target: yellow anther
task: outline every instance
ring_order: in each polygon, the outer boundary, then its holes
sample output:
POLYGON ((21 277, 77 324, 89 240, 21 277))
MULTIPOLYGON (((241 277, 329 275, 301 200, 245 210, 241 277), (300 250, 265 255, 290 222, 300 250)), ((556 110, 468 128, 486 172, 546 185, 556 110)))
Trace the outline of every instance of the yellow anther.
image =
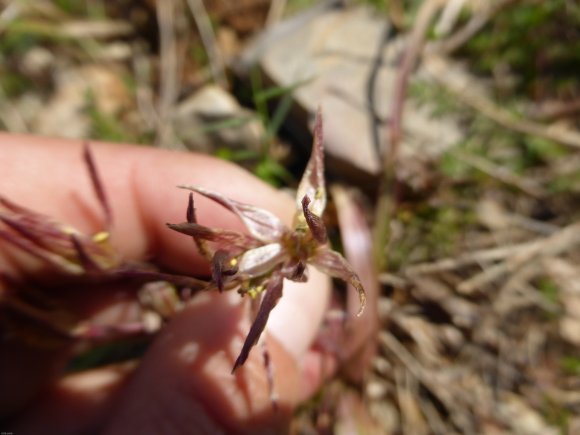
POLYGON ((65 234, 70 235, 78 234, 78 232, 75 228, 68 226, 64 226, 63 225, 62 230, 65 234))
POLYGON ((229 263, 232 267, 236 266, 238 264, 238 260, 236 258, 232 258, 229 263))
POLYGON ((97 243, 101 243, 109 239, 110 235, 110 233, 106 231, 102 231, 93 235, 92 240, 97 243))
POLYGON ((257 297, 260 293, 264 291, 264 286, 262 285, 257 285, 259 286, 254 286, 247 290, 247 294, 253 299, 257 297))

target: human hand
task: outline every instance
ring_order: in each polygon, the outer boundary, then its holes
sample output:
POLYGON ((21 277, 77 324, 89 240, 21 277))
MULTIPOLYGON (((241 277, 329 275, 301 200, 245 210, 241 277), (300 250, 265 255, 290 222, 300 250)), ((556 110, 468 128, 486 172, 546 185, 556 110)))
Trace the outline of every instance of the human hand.
MULTIPOLYGON (((284 295, 268 321, 267 344, 275 374, 274 387, 278 397, 278 412, 272 408, 261 352, 256 347, 244 366, 231 375, 231 369, 251 322, 237 294, 201 294, 175 316, 161 332, 138 366, 107 367, 85 373, 60 376, 70 352, 69 348, 41 349, 4 337, 0 346, 0 415, 5 417, 9 426, 0 428, 18 433, 81 433, 103 431, 107 433, 279 433, 286 428, 292 407, 308 396, 321 383, 321 355, 310 348, 328 303, 329 279, 312 269, 308 284, 286 283, 284 295)), ((174 187, 179 184, 194 184, 207 186, 229 197, 268 209, 289 223, 294 211, 293 200, 265 185, 235 166, 204 156, 128 146, 93 145, 93 153, 113 210, 112 244, 126 260, 148 260, 173 272, 197 275, 207 272, 207 264, 197 253, 191 240, 167 229, 164 223, 182 221, 188 195, 174 187)), ((79 143, 19 136, 0 135, 1 152, 0 157, 0 193, 26 207, 57 219, 87 233, 93 233, 102 228, 102 219, 81 159, 81 147, 79 143)), ((99 312, 115 312, 116 307, 126 307, 128 294, 123 288, 92 287, 65 293, 79 312, 91 318, 99 312)), ((243 229, 236 217, 201 197, 196 204, 200 223, 221 228, 243 229)), ((0 267, 6 272, 21 278, 43 275, 37 263, 26 256, 2 256, 7 246, 3 244, 0 253, 0 267)))

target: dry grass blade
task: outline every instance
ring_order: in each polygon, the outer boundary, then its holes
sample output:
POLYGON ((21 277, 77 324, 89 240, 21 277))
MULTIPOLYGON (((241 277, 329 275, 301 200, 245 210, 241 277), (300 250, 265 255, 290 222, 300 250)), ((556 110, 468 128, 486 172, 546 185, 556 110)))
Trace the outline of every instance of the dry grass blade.
POLYGON ((226 89, 228 84, 225 72, 225 64, 220 50, 217 44, 210 19, 202 0, 187 0, 188 6, 195 21, 209 60, 209 65, 214 81, 226 89))
POLYGON ((160 39, 161 63, 161 73, 160 94, 157 113, 159 117, 157 128, 157 143, 162 146, 184 148, 173 143, 174 138, 172 121, 174 108, 178 95, 178 68, 177 44, 176 39, 175 28, 176 0, 166 0, 157 2, 157 18, 159 27, 160 39))
POLYGON ((457 50, 470 40, 474 36, 485 27, 486 24, 498 13, 504 8, 517 2, 519 0, 496 0, 488 4, 483 11, 474 13, 468 22, 461 28, 445 40, 432 43, 428 50, 440 53, 449 54, 457 50))
POLYGON ((434 55, 425 58, 425 66, 430 75, 459 101, 471 107, 490 119, 506 128, 520 133, 553 141, 575 148, 580 148, 580 134, 572 129, 560 126, 545 125, 519 118, 494 103, 488 98, 473 91, 469 84, 461 81, 453 74, 449 74, 450 66, 447 60, 442 57, 434 55))
POLYGON ((451 154, 460 160, 502 182, 506 184, 511 185, 517 188, 531 196, 536 197, 543 197, 547 195, 547 191, 540 185, 533 180, 519 175, 505 167, 499 166, 484 158, 473 154, 469 154, 455 149, 451 151, 451 154))
POLYGON ((65 23, 59 27, 58 31, 63 37, 76 38, 105 38, 126 37, 131 35, 135 32, 133 26, 127 21, 120 21, 108 20, 104 21, 90 20, 85 21, 70 21, 65 23))
POLYGON ((469 279, 462 282, 456 289, 463 293, 470 293, 478 289, 482 289, 488 284, 506 275, 507 273, 514 272, 535 258, 540 257, 558 256, 580 244, 580 223, 576 222, 564 228, 552 235, 535 241, 524 250, 516 253, 504 262, 494 265, 469 279))

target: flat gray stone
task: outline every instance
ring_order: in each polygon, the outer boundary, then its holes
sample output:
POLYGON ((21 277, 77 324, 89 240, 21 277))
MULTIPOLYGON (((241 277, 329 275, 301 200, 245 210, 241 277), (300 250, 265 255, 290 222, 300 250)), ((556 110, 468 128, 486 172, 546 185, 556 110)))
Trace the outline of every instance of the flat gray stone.
MULTIPOLYGON (((246 72, 256 63, 274 86, 285 87, 299 84, 294 93, 295 101, 302 111, 313 115, 319 105, 323 109, 325 139, 329 168, 349 177, 374 177, 380 173, 382 161, 380 154, 386 147, 388 118, 390 114, 395 77, 403 43, 401 39, 387 40, 389 25, 383 15, 367 7, 339 8, 319 7, 282 22, 256 40, 243 54, 239 63, 246 72)), ((407 156, 435 157, 462 137, 454 120, 431 119, 430 108, 424 105, 420 107, 411 100, 406 100, 401 153, 407 156)))

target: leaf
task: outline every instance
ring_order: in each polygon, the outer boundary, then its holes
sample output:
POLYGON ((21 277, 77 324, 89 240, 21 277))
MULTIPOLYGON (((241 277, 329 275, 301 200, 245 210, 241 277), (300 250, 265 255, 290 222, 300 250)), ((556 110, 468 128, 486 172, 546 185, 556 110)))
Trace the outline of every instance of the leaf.
POLYGON ((255 319, 246 338, 241 351, 235 362, 232 371, 233 374, 237 368, 245 363, 251 349, 258 341, 267 323, 270 313, 275 306, 282 295, 283 289, 283 276, 279 273, 273 273, 269 281, 259 309, 255 319))
POLYGON ((327 197, 325 188, 324 171, 323 129, 321 108, 317 112, 313 134, 314 138, 311 156, 297 190, 296 203, 297 210, 302 210, 302 197, 307 196, 311 201, 310 209, 316 216, 321 216, 326 206, 327 197))
POLYGON ((194 186, 187 186, 181 185, 180 188, 191 190, 200 194, 216 202, 237 215, 242 221, 252 236, 263 242, 269 242, 279 239, 287 230, 286 226, 281 222, 279 218, 272 213, 268 211, 254 206, 229 199, 218 193, 210 191, 200 187, 194 186))
POLYGON ((360 307, 357 316, 360 316, 364 310, 366 303, 366 293, 358 276, 353 270, 350 265, 342 255, 325 247, 323 247, 318 249, 316 253, 310 262, 315 267, 322 272, 351 284, 358 291, 360 307))

